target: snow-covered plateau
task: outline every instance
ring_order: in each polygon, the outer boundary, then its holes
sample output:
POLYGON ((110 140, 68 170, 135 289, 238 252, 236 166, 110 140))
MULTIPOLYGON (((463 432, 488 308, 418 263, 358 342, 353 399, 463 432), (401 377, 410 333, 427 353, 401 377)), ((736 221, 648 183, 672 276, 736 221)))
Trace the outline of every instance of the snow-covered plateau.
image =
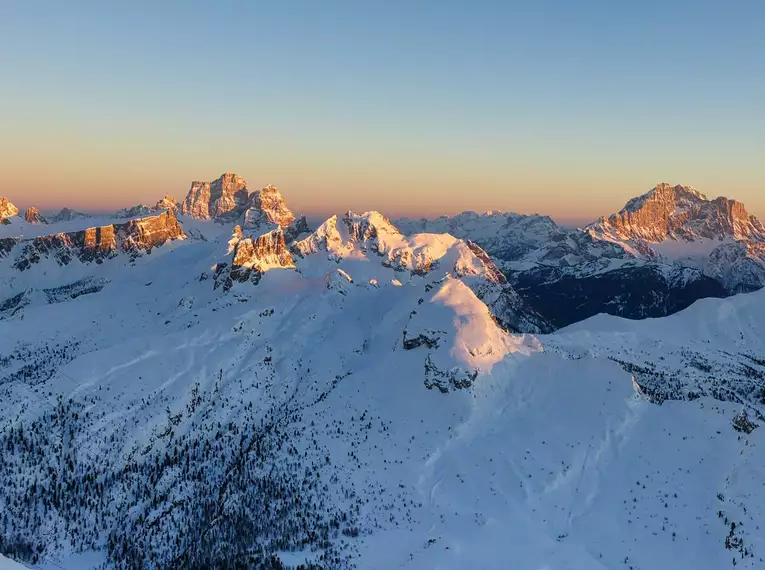
MULTIPOLYGON (((765 568, 765 290, 700 300, 668 317, 633 320, 601 314, 558 329, 522 295, 492 247, 444 227, 407 228, 375 212, 334 216, 313 230, 289 211, 275 187, 250 191, 242 178, 229 174, 214 182, 195 182, 182 207, 168 197, 154 208, 127 209, 112 218, 73 217, 50 223, 30 223, 6 203, 0 250, 0 568, 80 569, 219 568, 642 570, 765 568)), ((605 264, 620 259, 620 247, 583 232, 554 239, 605 264)), ((546 222, 532 220, 535 230, 514 241, 530 256, 546 222)))

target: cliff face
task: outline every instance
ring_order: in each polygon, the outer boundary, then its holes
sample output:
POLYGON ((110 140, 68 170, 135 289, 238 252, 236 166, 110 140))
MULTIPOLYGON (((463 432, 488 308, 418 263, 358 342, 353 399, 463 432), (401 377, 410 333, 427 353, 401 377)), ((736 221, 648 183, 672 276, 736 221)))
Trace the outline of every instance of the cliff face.
POLYGON ((165 195, 162 199, 157 202, 153 208, 154 211, 161 211, 166 210, 171 211, 175 214, 177 214, 179 207, 179 205, 175 198, 169 195, 165 195))
POLYGON ((755 217, 749 214, 741 202, 723 197, 710 200, 692 187, 659 184, 648 193, 630 200, 620 212, 604 217, 587 227, 586 231, 595 239, 618 243, 638 257, 697 268, 720 282, 730 294, 753 290, 765 286, 765 226, 755 217))
POLYGON ((257 285, 265 271, 276 268, 294 268, 294 263, 285 240, 285 235, 281 227, 256 237, 242 237, 241 230, 238 226, 230 244, 233 248, 231 265, 229 269, 225 264, 219 264, 220 270, 215 273, 215 288, 222 286, 225 292, 232 287, 234 282, 240 282, 251 281, 257 285))
POLYGON ((169 210, 159 215, 130 221, 114 226, 121 249, 125 252, 149 251, 153 248, 162 245, 172 240, 185 238, 185 234, 173 211, 169 210))
POLYGON ((12 217, 18 215, 19 211, 17 207, 11 203, 4 197, 0 197, 0 223, 7 218, 12 217))
POLYGON ((29 207, 26 211, 24 217, 25 221, 31 224, 46 224, 47 220, 43 217, 38 209, 34 207, 29 207))
POLYGON ((738 240, 765 240, 765 227, 754 216, 750 216, 741 202, 721 197, 711 200, 691 187, 661 183, 645 195, 630 200, 620 212, 601 218, 587 229, 594 237, 607 237, 625 240, 641 240, 656 243, 669 239, 689 241, 700 239, 717 239, 728 237, 738 240))
POLYGON ((149 253, 154 248, 176 239, 182 239, 186 236, 172 211, 159 215, 131 221, 125 223, 88 228, 80 231, 59 233, 35 238, 26 242, 14 238, 15 242, 6 249, 9 254, 15 244, 24 244, 22 250, 14 262, 14 268, 23 271, 46 258, 53 259, 61 265, 67 265, 75 259, 85 263, 95 262, 100 264, 106 259, 116 256, 120 252, 137 255, 143 252, 149 253))
POLYGON ((249 199, 250 193, 247 186, 247 182, 241 177, 233 173, 226 173, 212 182, 202 181, 194 181, 181 207, 182 214, 201 219, 214 219, 225 218, 234 219, 243 213, 249 199))
POLYGON ((19 238, 10 237, 8 238, 0 238, 0 258, 8 256, 16 245, 21 242, 19 238))
POLYGON ((251 193, 244 215, 243 222, 244 229, 254 229, 278 226, 284 228, 291 225, 295 221, 295 217, 291 210, 286 206, 283 196, 276 187, 270 185, 251 193))
POLYGON ((301 225, 295 235, 302 232, 301 228, 308 225, 303 221, 297 220, 292 212, 287 206, 282 195, 276 187, 270 185, 257 190, 250 190, 246 181, 241 177, 232 173, 226 173, 213 182, 193 182, 181 208, 182 214, 200 219, 239 223, 243 229, 256 233, 266 232, 280 227, 285 229, 295 224, 301 225))

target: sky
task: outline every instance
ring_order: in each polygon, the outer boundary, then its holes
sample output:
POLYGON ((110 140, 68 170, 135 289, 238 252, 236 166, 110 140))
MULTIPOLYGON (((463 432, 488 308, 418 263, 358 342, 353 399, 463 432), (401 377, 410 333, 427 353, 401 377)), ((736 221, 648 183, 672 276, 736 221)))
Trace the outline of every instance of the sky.
POLYGON ((310 214, 376 209, 392 215, 428 215, 490 209, 549 214, 559 220, 587 220, 618 210, 629 199, 663 181, 693 185, 711 197, 723 195, 743 201, 750 211, 765 218, 765 3, 758 1, 500 1, 400 0, 166 1, 134 0, 130 2, 2 0, 0 6, 0 191, 20 206, 106 210, 141 202, 154 203, 166 193, 182 199, 192 180, 210 180, 229 170, 243 175, 253 187, 276 184, 294 210, 310 214))

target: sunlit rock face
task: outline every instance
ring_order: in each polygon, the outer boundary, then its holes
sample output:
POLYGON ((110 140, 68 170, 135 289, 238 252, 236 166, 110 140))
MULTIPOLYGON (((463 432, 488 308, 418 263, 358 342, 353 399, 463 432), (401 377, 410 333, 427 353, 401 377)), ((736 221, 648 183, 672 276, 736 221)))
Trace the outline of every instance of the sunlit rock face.
POLYGON ((565 326, 600 313, 606 313, 636 319, 668 315, 683 309, 702 297, 721 297, 765 286, 765 227, 739 202, 722 197, 710 200, 693 187, 661 183, 642 195, 629 200, 619 212, 601 218, 583 229, 563 228, 546 216, 491 211, 483 213, 469 212, 427 220, 399 219, 394 222, 406 235, 422 232, 447 233, 478 244, 504 274, 521 297, 556 326, 565 326))
POLYGON ((693 187, 661 183, 644 195, 631 199, 620 212, 601 218, 587 229, 595 237, 613 237, 621 239, 639 239, 651 242, 660 242, 670 238, 691 241, 703 238, 710 239, 729 237, 738 240, 750 240, 765 241, 765 228, 759 220, 749 214, 741 202, 723 197, 710 200, 693 187))
POLYGON ((158 215, 130 221, 126 223, 113 226, 116 231, 118 244, 124 252, 143 251, 149 251, 155 247, 163 245, 169 241, 177 239, 183 239, 185 235, 182 228, 175 215, 171 210, 158 215))
MULTIPOLYGON (((226 173, 213 182, 199 181, 193 183, 181 207, 181 214, 201 219, 225 222, 237 222, 243 229, 253 233, 270 231, 278 227, 287 228, 296 222, 295 215, 287 206, 282 195, 275 186, 270 185, 257 190, 250 190, 246 181, 241 177, 232 173, 226 173)), ((303 223, 306 229, 298 228, 297 234, 307 230, 307 224, 303 223)))
POLYGON ((711 200, 692 187, 662 183, 644 195, 631 199, 620 212, 604 217, 587 227, 586 231, 594 238, 620 244, 636 256, 696 268, 721 283, 730 294, 754 290, 765 285, 765 226, 755 217, 749 214, 741 202, 723 197, 711 200))
POLYGON ((247 186, 247 182, 241 177, 233 173, 226 173, 212 182, 202 181, 194 181, 181 207, 181 214, 201 219, 214 219, 227 218, 234 219, 242 214, 249 200, 250 193, 247 186))
POLYGON ((19 211, 17 207, 11 203, 4 197, 0 197, 0 223, 6 219, 18 215, 19 211))
POLYGON ((154 211, 162 211, 166 210, 171 211, 174 213, 178 213, 179 205, 175 198, 169 195, 165 195, 162 199, 157 202, 154 207, 153 206, 154 211))
POLYGON ((109 258, 114 257, 120 252, 136 255, 147 252, 172 240, 185 238, 183 230, 174 214, 169 211, 159 215, 130 221, 123 223, 94 227, 72 232, 62 232, 45 236, 40 236, 26 242, 16 239, 7 249, 9 254, 15 244, 23 244, 23 248, 14 261, 14 268, 24 271, 44 259, 52 259, 61 265, 67 265, 75 259, 85 263, 95 262, 100 263, 109 258))
POLYGON ((265 228, 269 226, 278 226, 284 228, 295 222, 295 217, 291 210, 286 206, 283 196, 276 187, 269 185, 259 190, 255 191, 251 194, 245 212, 244 210, 242 227, 245 229, 256 229, 265 228))
POLYGON ((47 220, 43 217, 38 209, 34 207, 29 207, 25 212, 24 217, 25 221, 31 224, 46 224, 47 220))
POLYGON ((232 247, 232 255, 230 265, 226 263, 219 264, 222 269, 215 274, 215 288, 222 286, 226 292, 232 287, 234 282, 252 281, 256 285, 265 271, 278 268, 294 268, 294 262, 286 243, 284 231, 280 227, 256 237, 242 237, 241 230, 237 227, 238 231, 230 243, 232 247))

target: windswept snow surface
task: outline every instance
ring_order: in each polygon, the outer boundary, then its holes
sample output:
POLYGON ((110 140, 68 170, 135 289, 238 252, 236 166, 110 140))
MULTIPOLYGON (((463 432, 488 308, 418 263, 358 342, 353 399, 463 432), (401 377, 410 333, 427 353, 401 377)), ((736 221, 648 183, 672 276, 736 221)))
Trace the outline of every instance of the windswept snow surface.
MULTIPOLYGON (((720 569, 765 567, 765 472, 763 430, 735 431, 731 422, 745 409, 755 424, 762 409, 756 391, 765 376, 763 294, 702 302, 668 319, 631 322, 601 315, 550 336, 510 335, 497 326, 489 310, 464 281, 442 272, 399 280, 367 260, 327 259, 326 249, 341 252, 349 236, 341 236, 338 248, 316 248, 292 269, 266 270, 258 284, 238 283, 227 293, 212 287, 214 266, 225 254, 230 233, 207 233, 203 223, 185 230, 191 239, 167 245, 138 260, 59 269, 108 281, 100 291, 52 304, 32 303, 0 323, 0 506, 0 533, 6 553, 25 541, 46 560, 73 570, 96 560, 118 568, 135 568, 151 559, 162 569, 219 563, 246 552, 276 556, 292 566, 309 559, 326 568, 391 569, 720 569), (726 391, 702 390, 719 365, 726 391), (707 358, 693 374, 675 378, 698 353, 707 358), (657 398, 669 381, 676 382, 677 392, 657 398), (655 362, 654 377, 642 371, 655 362)), ((406 264, 417 260, 419 239, 377 232, 378 251, 408 250, 406 264)), ((463 258, 458 242, 447 242, 438 257, 451 265, 463 258)), ((50 267, 36 267, 25 279, 48 274, 50 267)))
POLYGON ((0 554, 0 570, 26 570, 26 567, 10 559, 5 557, 0 554))

